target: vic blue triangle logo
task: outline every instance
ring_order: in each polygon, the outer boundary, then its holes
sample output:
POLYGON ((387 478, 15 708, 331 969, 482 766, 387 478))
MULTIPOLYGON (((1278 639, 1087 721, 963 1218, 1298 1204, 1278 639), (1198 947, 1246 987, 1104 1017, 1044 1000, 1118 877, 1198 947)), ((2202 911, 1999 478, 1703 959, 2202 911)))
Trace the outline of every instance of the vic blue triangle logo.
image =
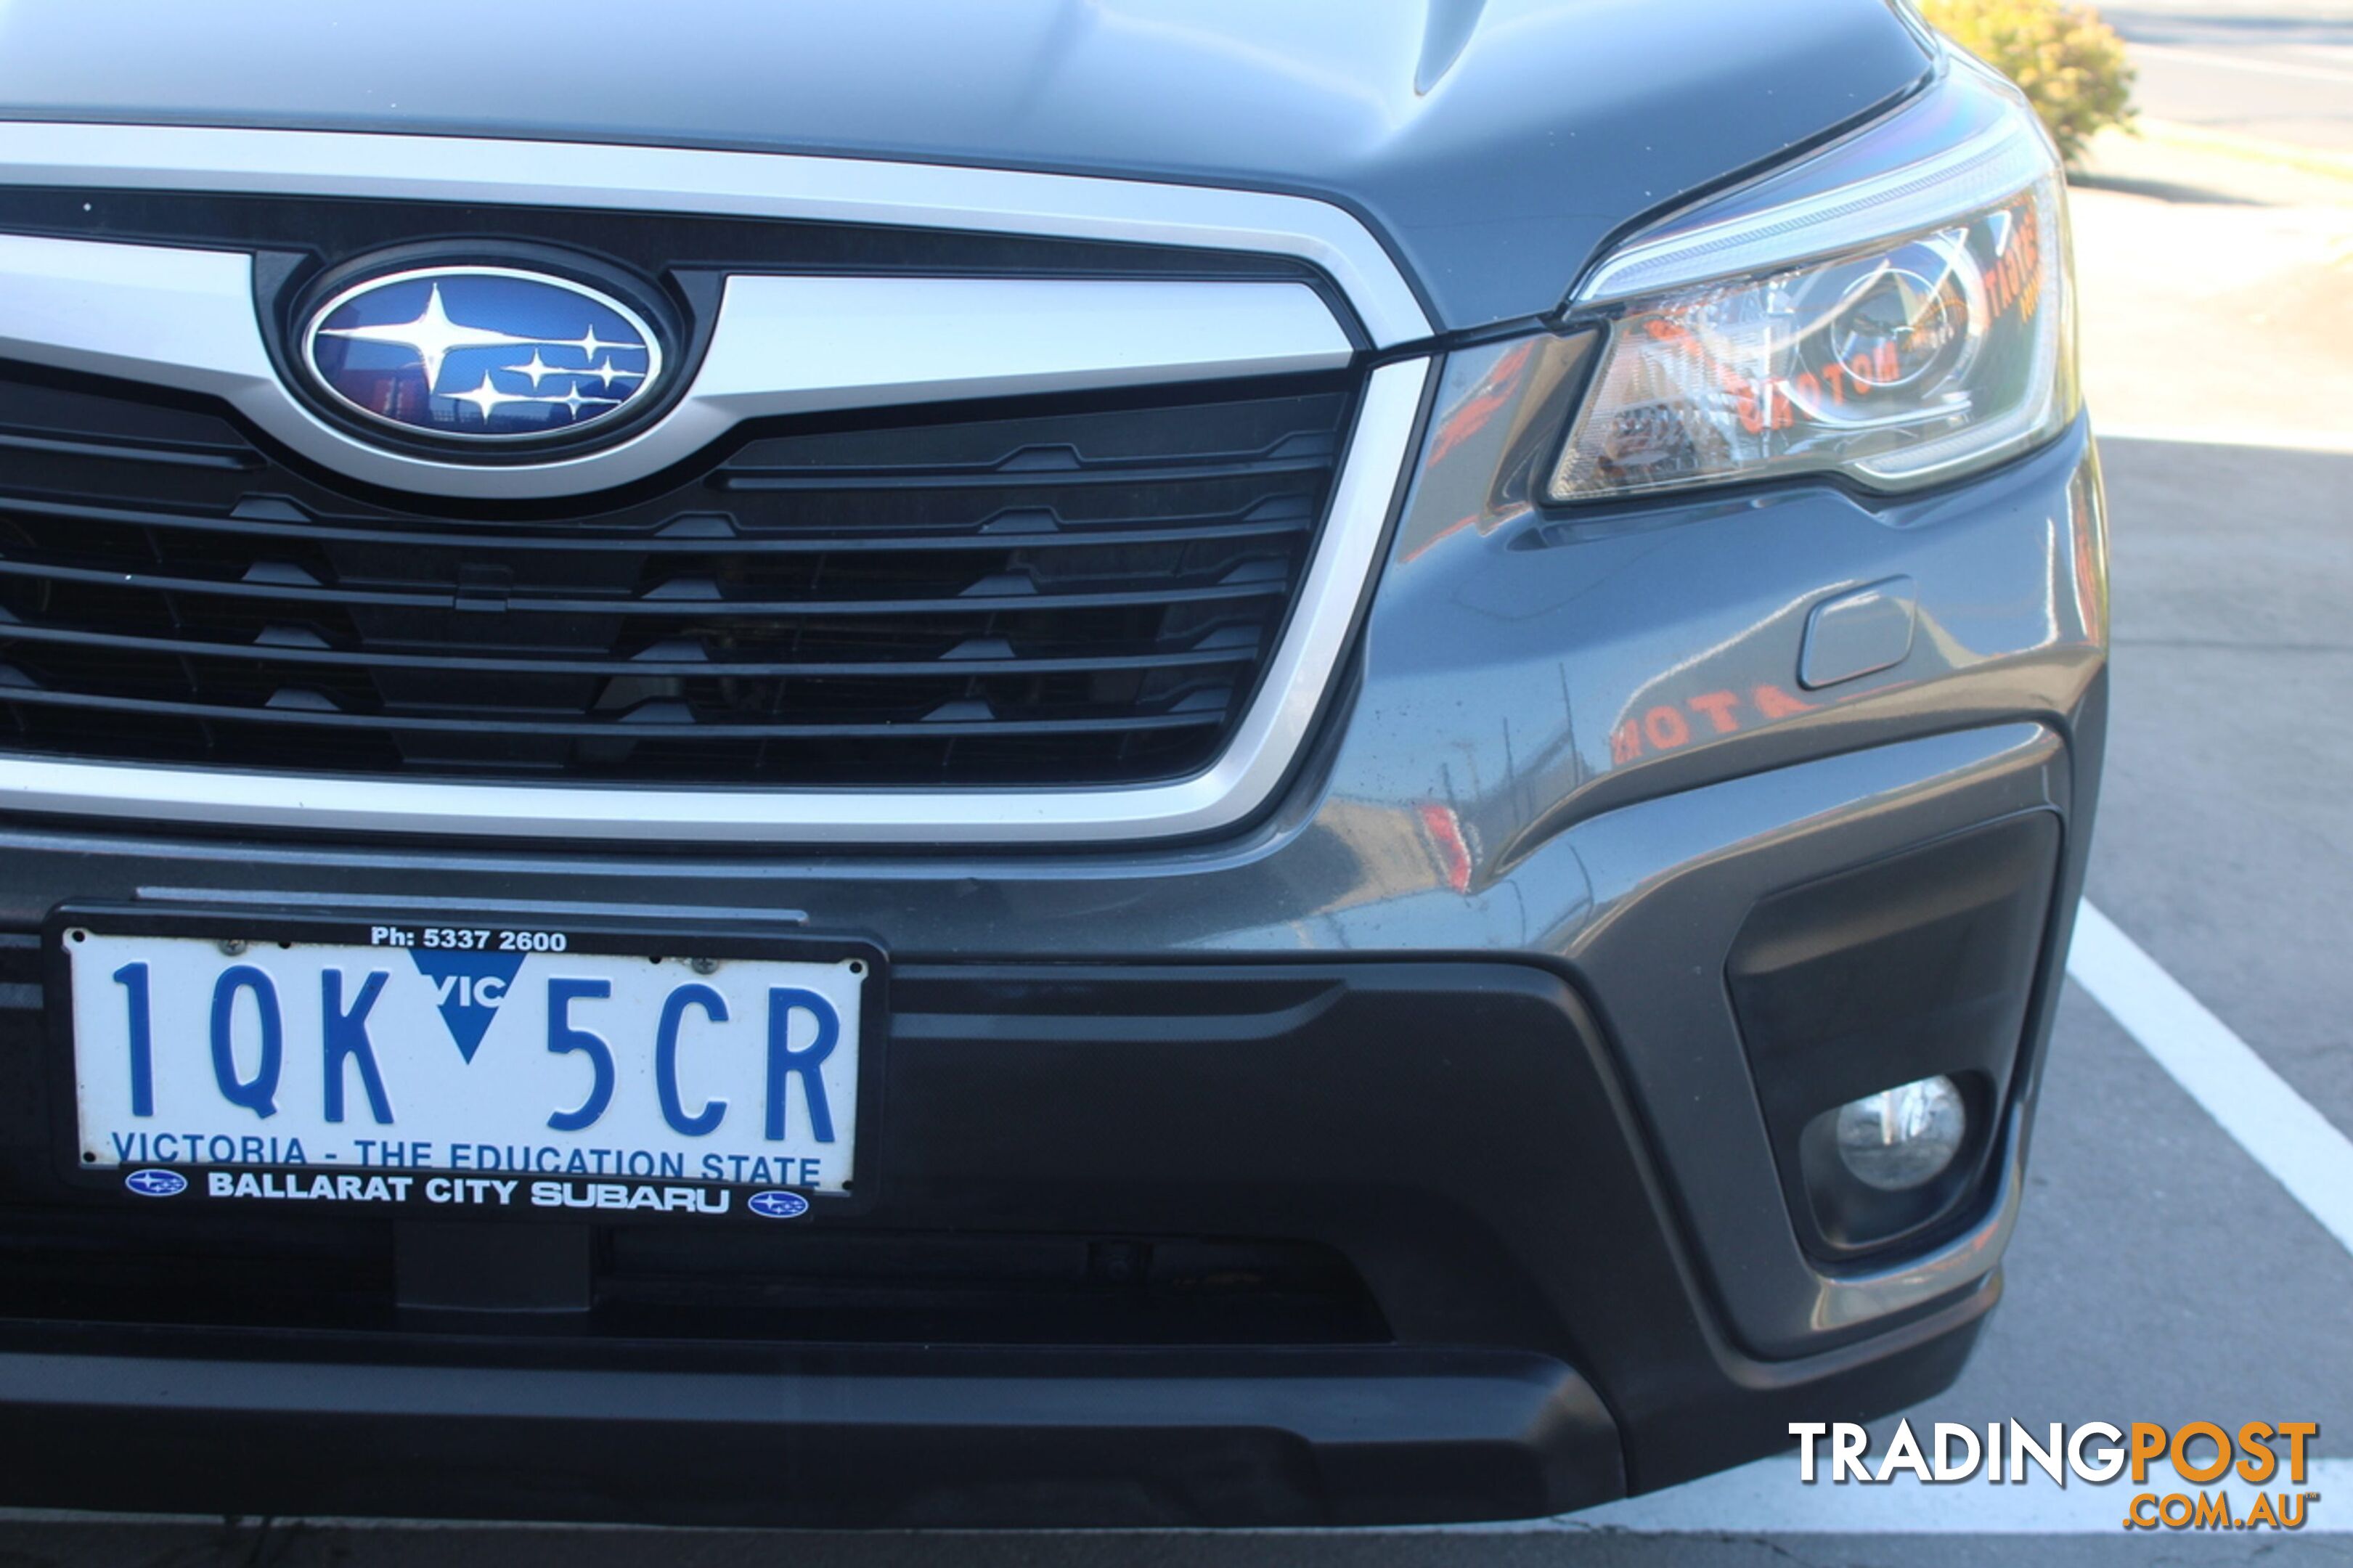
POLYGON ((524 954, 438 950, 429 952, 411 949, 411 954, 418 970, 435 985, 438 1007, 463 1058, 470 1063, 523 961, 524 954))

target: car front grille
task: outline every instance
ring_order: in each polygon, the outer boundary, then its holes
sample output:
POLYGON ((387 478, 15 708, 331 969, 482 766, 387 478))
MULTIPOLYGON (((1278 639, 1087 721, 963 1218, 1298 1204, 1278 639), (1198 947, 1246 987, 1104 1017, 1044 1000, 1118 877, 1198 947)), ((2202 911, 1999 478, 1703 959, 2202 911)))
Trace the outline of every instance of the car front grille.
POLYGON ((1339 375, 799 420, 744 430, 687 474, 585 502, 492 507, 353 493, 278 458, 213 405, 0 366, 0 752, 293 773, 725 785, 1076 785, 1180 777, 1213 761, 1249 702, 1291 611, 1323 516, 1354 393, 1339 375))

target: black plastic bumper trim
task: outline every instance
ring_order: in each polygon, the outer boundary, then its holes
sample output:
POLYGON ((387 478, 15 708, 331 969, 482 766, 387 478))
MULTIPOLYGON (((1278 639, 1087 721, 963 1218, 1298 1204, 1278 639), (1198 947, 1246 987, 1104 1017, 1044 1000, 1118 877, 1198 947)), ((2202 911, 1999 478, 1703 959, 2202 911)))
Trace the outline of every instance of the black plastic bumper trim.
POLYGON ((1549 1514, 1623 1495, 1623 1473, 1615 1424, 1584 1378, 1554 1358, 1505 1351, 1385 1348, 1335 1351, 822 1351, 752 1372, 184 1360, 111 1355, 0 1352, 0 1495, 16 1503, 204 1513, 482 1516, 803 1526, 1335 1524, 1429 1521, 1463 1517, 1470 1498, 1482 1513, 1549 1514))

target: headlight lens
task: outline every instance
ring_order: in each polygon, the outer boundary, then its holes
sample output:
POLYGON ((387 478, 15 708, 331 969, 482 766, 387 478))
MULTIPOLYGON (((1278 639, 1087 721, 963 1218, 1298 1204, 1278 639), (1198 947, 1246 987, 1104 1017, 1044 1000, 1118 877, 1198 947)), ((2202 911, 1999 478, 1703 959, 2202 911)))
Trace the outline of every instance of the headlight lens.
POLYGON ((1838 471, 1875 489, 1901 489, 1994 462, 2056 432, 2073 416, 2063 200, 2057 158, 2030 110, 2006 84, 1957 59, 1937 85, 1905 107, 1826 153, 1674 218, 1605 259, 1579 291, 1574 309, 1609 332, 1597 373, 1550 479, 1548 500, 1560 502, 1806 472, 1838 471))

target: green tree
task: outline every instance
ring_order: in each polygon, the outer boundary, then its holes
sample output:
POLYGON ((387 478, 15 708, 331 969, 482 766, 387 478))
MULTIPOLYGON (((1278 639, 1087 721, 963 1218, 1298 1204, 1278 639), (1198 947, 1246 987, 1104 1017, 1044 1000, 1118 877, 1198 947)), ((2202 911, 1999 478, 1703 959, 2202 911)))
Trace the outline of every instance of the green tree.
POLYGON ((1934 26, 2007 75, 2025 91, 2071 166, 2075 165, 2090 138, 2105 126, 2130 124, 2134 70, 2126 62, 2123 41, 2093 7, 2063 0, 1920 0, 1921 14, 1934 26))

